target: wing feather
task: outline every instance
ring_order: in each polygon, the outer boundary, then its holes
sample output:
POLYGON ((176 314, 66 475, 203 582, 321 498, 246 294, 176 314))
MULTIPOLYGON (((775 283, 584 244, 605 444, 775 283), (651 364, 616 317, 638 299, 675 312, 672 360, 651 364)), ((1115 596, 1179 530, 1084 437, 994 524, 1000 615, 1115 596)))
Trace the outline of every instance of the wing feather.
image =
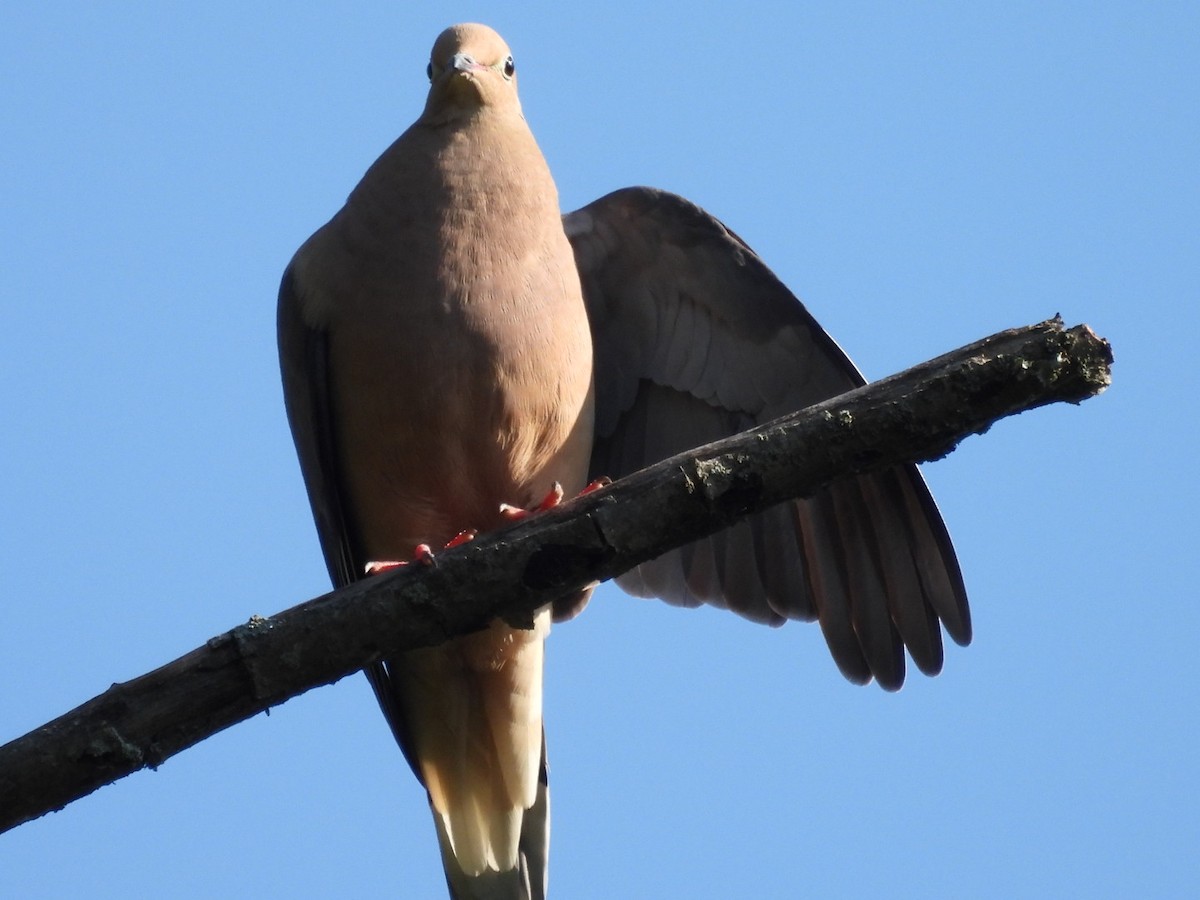
MULTIPOLYGON (((736 234, 698 207, 674 195, 645 187, 617 191, 563 218, 574 250, 593 328, 596 390, 596 437, 592 475, 622 476, 659 460, 863 385, 863 376, 805 308, 736 234)), ((852 682, 875 680, 890 690, 903 683, 905 646, 921 672, 936 673, 942 665, 941 624, 960 645, 970 641, 970 619, 962 577, 946 528, 916 467, 900 466, 883 472, 846 478, 811 498, 777 507, 723 532, 646 563, 616 581, 636 596, 658 596, 678 606, 709 604, 730 609, 754 621, 777 624, 786 619, 819 620, 836 663, 852 682)))

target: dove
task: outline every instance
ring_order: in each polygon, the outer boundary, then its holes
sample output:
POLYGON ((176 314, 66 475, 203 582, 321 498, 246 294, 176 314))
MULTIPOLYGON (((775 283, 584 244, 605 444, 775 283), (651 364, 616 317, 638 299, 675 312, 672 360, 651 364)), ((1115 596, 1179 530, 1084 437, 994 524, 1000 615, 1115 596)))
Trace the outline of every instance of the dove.
MULTIPOLYGON (((484 532, 503 527, 517 508, 543 508, 600 476, 620 477, 661 459, 858 387, 865 380, 839 347, 750 248, 720 221, 680 196, 648 188, 624 188, 563 216, 553 178, 521 111, 513 53, 496 31, 465 23, 439 34, 429 58, 429 95, 420 117, 370 167, 340 210, 296 251, 282 278, 278 304, 278 335, 285 404, 322 550, 334 586, 343 586, 422 547, 447 545, 468 528, 484 532)), ((946 527, 915 465, 842 479, 814 496, 774 507, 713 536, 650 561, 615 579, 626 592, 683 606, 716 605, 763 624, 818 620, 838 669, 851 681, 898 689, 905 676, 905 650, 921 672, 936 675, 943 663, 942 629, 959 644, 969 643, 972 630, 963 580, 946 527)), ((547 887, 549 800, 542 696, 544 645, 552 621, 574 617, 588 601, 586 591, 538 611, 531 630, 496 621, 483 631, 374 663, 366 673, 400 748, 428 795, 452 898, 543 898, 547 887)))

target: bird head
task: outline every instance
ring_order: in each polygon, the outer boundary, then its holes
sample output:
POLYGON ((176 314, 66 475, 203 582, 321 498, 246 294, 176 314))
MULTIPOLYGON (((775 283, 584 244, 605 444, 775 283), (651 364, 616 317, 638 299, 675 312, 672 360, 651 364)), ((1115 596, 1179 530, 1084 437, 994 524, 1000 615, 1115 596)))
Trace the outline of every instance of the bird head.
POLYGON ((511 51, 500 35, 487 26, 470 23, 451 26, 440 34, 433 47, 427 72, 431 83, 424 118, 438 121, 472 114, 486 108, 521 111, 517 95, 515 67, 511 51))

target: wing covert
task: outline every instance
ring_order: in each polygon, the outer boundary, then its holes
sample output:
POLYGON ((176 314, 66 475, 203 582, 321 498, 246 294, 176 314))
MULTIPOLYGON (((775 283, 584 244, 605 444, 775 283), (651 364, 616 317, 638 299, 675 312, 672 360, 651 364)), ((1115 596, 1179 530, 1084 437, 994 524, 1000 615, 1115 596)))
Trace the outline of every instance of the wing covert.
MULTIPOLYGON (((866 383, 856 367, 799 301, 737 235, 705 211, 678 196, 646 187, 616 191, 564 217, 564 227, 574 250, 593 329, 596 391, 596 433, 591 475, 619 477, 667 457, 843 393, 866 383)), ((923 673, 936 674, 942 663, 941 622, 954 640, 965 645, 970 639, 969 612, 959 567, 944 524, 916 466, 901 466, 878 473, 845 478, 811 498, 781 505, 723 532, 646 563, 616 580, 626 591, 688 607, 706 603, 733 610, 754 621, 780 625, 785 619, 819 620, 834 659, 847 678, 860 684, 874 677, 884 688, 897 689, 904 679, 904 646, 923 673)))

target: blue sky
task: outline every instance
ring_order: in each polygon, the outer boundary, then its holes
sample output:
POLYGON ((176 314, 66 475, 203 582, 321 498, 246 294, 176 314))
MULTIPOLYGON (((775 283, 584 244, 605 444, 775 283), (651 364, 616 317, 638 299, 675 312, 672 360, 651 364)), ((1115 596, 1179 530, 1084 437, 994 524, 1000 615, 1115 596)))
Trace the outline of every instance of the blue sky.
MULTIPOLYGON (((555 897, 1184 896, 1200 891, 1198 786, 1196 477, 1190 462, 1200 230, 1200 12, 1194 4, 999 3, 615 4, 582 12, 565 3, 413 13, 407 4, 210 4, 194 9, 158 4, 0 10, 0 386, 4 599, 0 609, 0 741, 9 739, 249 618, 278 611, 328 588, 283 413, 274 346, 275 289, 292 251, 335 211, 368 164, 420 111, 429 44, 453 20, 485 20, 509 38, 520 68, 523 104, 569 209, 629 183, 666 187, 703 205, 744 236, 873 378, 994 332, 1061 313, 1069 325, 1085 320, 1114 343, 1115 384, 1102 398, 1009 419, 925 471, 955 538, 975 613, 975 645, 951 649, 940 678, 913 677, 897 696, 843 682, 812 625, 766 630, 716 610, 680 611, 603 588, 585 615, 551 636, 546 697, 554 807, 551 882, 555 897)), ((429 815, 362 677, 303 696, 0 839, 0 895, 30 897, 440 895, 441 877, 429 815)))

